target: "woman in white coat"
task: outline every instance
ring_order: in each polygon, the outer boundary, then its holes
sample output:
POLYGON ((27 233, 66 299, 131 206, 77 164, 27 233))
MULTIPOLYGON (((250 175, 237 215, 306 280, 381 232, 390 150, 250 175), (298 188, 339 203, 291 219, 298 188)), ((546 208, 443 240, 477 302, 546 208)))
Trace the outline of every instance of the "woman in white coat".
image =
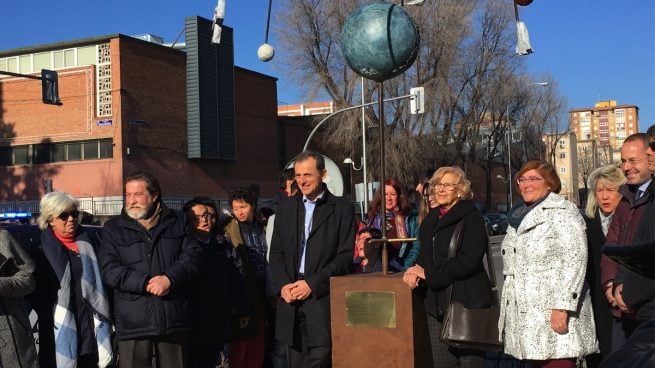
POLYGON ((501 249, 504 264, 503 271, 505 279, 502 294, 499 325, 500 335, 504 342, 505 353, 521 360, 529 360, 538 368, 575 367, 577 361, 598 350, 588 286, 584 283, 587 260, 587 246, 584 221, 579 211, 573 203, 558 195, 561 188, 561 182, 553 166, 544 161, 530 161, 523 166, 517 175, 518 190, 522 198, 510 211, 508 230, 501 249))

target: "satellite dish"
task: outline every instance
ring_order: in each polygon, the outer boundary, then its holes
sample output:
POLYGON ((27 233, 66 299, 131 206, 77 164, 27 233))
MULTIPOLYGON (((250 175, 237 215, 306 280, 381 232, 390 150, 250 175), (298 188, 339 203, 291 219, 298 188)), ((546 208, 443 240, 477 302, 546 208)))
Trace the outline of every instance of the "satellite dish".
MULTIPOLYGON (((323 180, 327 187, 330 192, 334 195, 339 197, 343 196, 344 186, 343 181, 343 177, 337 164, 327 156, 322 155, 325 162, 326 174, 323 180)), ((295 158, 286 165, 286 169, 294 168, 295 158)))

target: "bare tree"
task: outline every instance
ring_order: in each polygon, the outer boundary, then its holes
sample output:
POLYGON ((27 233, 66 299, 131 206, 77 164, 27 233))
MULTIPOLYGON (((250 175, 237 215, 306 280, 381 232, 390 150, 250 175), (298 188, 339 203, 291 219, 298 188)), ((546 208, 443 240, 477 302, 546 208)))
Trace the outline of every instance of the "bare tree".
MULTIPOLYGON (((426 95, 424 115, 410 115, 407 99, 385 103, 385 112, 374 106, 365 109, 366 126, 379 128, 380 114, 384 114, 386 131, 385 154, 387 175, 408 184, 425 168, 456 164, 468 171, 481 168, 485 173, 485 181, 490 189, 491 171, 502 152, 502 142, 511 121, 519 125, 513 127, 518 136, 530 138, 525 144, 512 144, 512 153, 517 155, 516 164, 533 155, 534 146, 539 146, 545 126, 553 121, 555 113, 564 105, 558 105, 544 92, 537 93, 524 85, 529 78, 526 74, 522 59, 514 56, 515 32, 512 4, 502 0, 428 0, 420 7, 406 7, 420 29, 420 48, 415 64, 402 75, 384 82, 383 98, 407 95, 411 87, 424 86, 426 95)), ((360 78, 348 68, 341 53, 340 32, 348 15, 366 1, 286 0, 278 8, 276 32, 283 52, 284 72, 294 79, 309 99, 317 97, 334 100, 338 109, 360 104, 360 78)), ((333 117, 334 121, 324 125, 324 137, 347 157, 361 157, 361 111, 350 111, 333 117)), ((367 131, 368 143, 367 162, 371 177, 375 179, 379 163, 377 130, 367 131)), ((376 101, 379 95, 378 85, 369 81, 363 91, 365 101, 376 101)))

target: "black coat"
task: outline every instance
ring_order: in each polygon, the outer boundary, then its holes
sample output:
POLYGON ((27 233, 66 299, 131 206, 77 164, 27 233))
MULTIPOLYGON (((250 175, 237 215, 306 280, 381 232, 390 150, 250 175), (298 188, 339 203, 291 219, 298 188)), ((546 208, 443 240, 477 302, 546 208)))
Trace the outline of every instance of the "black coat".
POLYGON ((431 210, 421 224, 419 232, 419 239, 421 244, 418 262, 425 270, 426 282, 428 290, 425 300, 426 311, 437 318, 441 318, 441 312, 444 312, 448 304, 448 287, 453 284, 452 299, 462 302, 466 306, 472 308, 482 308, 491 306, 495 304, 491 285, 483 264, 483 257, 488 246, 488 238, 484 221, 480 212, 470 200, 462 200, 457 203, 439 220, 439 208, 431 210), (461 240, 456 257, 448 260, 448 250, 455 227, 459 221, 463 221, 461 240))
MULTIPOLYGON (((60 282, 53 265, 70 262, 72 276, 75 280, 71 284, 71 293, 74 297, 74 314, 78 328, 78 341, 87 350, 86 354, 97 354, 97 347, 95 343, 95 334, 93 328, 93 308, 81 297, 81 279, 80 272, 81 262, 69 251, 64 248, 62 244, 56 237, 52 229, 49 227, 41 233, 39 244, 34 244, 31 254, 36 264, 35 276, 36 280, 36 290, 27 298, 38 317, 39 343, 39 363, 42 368, 56 367, 56 351, 54 329, 54 312, 60 286, 60 282)), ((99 246, 98 236, 86 231, 83 227, 78 226, 75 237, 77 241, 85 241, 91 244, 97 253, 99 246)))
POLYGON ((114 304, 116 331, 119 340, 127 340, 145 337, 166 335, 189 328, 188 304, 192 288, 186 287, 199 273, 202 266, 202 249, 197 239, 188 232, 184 214, 180 211, 167 209, 163 204, 158 224, 148 231, 124 212, 119 216, 112 219, 105 224, 102 237, 102 244, 98 252, 98 257, 104 282, 114 290, 114 304), (162 297, 154 296, 146 291, 147 283, 151 277, 166 274, 171 282, 170 292, 162 297))
POLYGON ((602 253, 602 247, 605 242, 605 236, 602 230, 601 221, 598 211, 593 219, 585 216, 586 228, 586 233, 588 245, 588 261, 587 266, 586 279, 589 284, 597 336, 599 343, 600 351, 603 357, 607 356, 611 351, 612 317, 609 305, 605 295, 605 289, 602 285, 601 281, 600 264, 602 253))
MULTIPOLYGON (((318 200, 313 215, 312 228, 307 241, 305 263, 305 279, 312 291, 308 299, 302 302, 304 312, 306 316, 309 346, 331 346, 330 321, 330 277, 347 274, 351 263, 356 227, 353 206, 344 199, 333 196, 324 185, 324 197, 318 200)), ((279 204, 276 214, 270 254, 270 264, 275 291, 279 294, 282 287, 298 280, 299 264, 301 257, 301 241, 304 230, 304 215, 305 211, 302 194, 298 194, 279 204)), ((276 337, 289 345, 294 345, 293 333, 297 322, 295 318, 297 303, 287 304, 280 298, 277 309, 276 337)))

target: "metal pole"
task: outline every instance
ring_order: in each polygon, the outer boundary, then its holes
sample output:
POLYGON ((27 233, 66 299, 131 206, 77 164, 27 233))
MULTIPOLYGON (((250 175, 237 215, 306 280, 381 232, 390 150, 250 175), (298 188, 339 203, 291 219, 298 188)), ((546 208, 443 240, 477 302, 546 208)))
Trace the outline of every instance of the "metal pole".
MULTIPOLYGON (((380 218, 382 237, 383 240, 386 240, 386 221, 385 196, 385 188, 384 181, 386 176, 385 171, 385 148, 384 131, 385 127, 383 89, 383 82, 378 82, 378 89, 379 123, 380 164, 380 175, 379 179, 380 185, 380 191, 382 200, 380 206, 381 206, 379 214, 380 218)), ((382 275, 388 275, 388 251, 387 242, 384 241, 382 245, 382 254, 381 258, 382 268, 382 275)))
MULTIPOLYGON (((365 110, 365 81, 364 77, 361 77, 362 97, 362 119, 361 123, 362 129, 362 151, 363 149, 362 157, 363 179, 364 192, 363 195, 363 211, 366 211, 368 206, 368 191, 367 178, 366 145, 366 133, 365 110)), ((362 218, 364 215, 362 212, 362 218)))
POLYGON ((509 114, 509 105, 507 108, 507 125, 508 137, 507 141, 508 155, 508 176, 507 181, 508 179, 509 193, 509 208, 508 210, 512 208, 513 204, 512 187, 513 181, 511 161, 511 124, 509 114))

